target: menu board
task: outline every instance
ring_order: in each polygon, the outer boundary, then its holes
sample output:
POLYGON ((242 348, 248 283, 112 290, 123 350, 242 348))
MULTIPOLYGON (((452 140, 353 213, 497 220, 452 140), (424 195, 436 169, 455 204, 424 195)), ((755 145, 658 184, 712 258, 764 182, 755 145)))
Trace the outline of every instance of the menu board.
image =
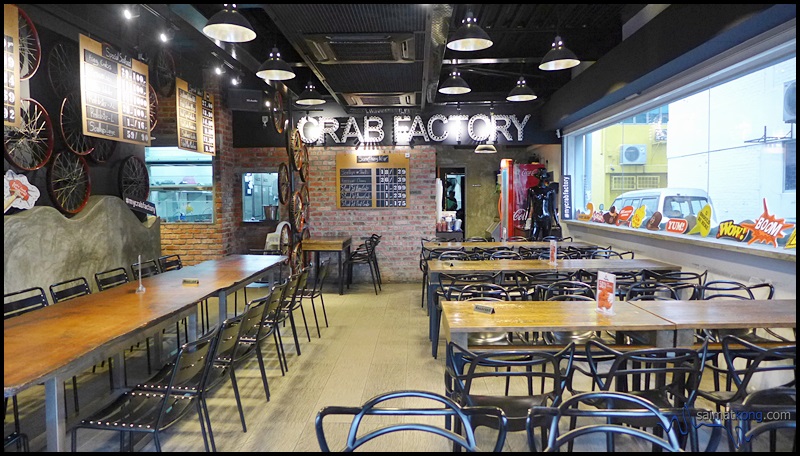
POLYGON ((151 144, 150 125, 148 79, 148 67, 142 62, 135 60, 109 45, 101 43, 81 34, 79 40, 80 54, 81 98, 83 135, 147 146, 151 144))
POLYGON ((407 208, 409 157, 403 153, 388 153, 373 155, 337 154, 336 161, 337 208, 407 208))
POLYGON ((176 107, 178 130, 178 149, 215 155, 214 103, 213 96, 204 92, 198 88, 192 87, 184 80, 176 77, 176 107))
POLYGON ((18 24, 19 18, 17 9, 14 5, 4 4, 4 127, 12 127, 17 128, 21 127, 21 120, 19 115, 20 105, 20 71, 18 62, 19 44, 19 31, 18 24))

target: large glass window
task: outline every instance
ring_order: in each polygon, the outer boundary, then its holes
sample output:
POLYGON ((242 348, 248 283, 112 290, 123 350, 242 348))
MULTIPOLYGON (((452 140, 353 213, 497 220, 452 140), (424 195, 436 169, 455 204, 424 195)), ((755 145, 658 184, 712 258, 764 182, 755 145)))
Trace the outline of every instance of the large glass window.
POLYGON ((249 172, 243 174, 242 180, 243 220, 249 222, 278 220, 279 216, 278 172, 259 172, 253 173, 249 172))
POLYGON ((145 151, 145 161, 148 168, 151 192, 150 199, 156 206, 156 214, 166 222, 179 222, 209 223, 213 222, 213 175, 212 156, 168 147, 147 147, 145 151))
MULTIPOLYGON (((676 92, 659 98, 662 104, 654 108, 645 103, 639 112, 633 107, 625 116, 578 129, 565 135, 564 174, 572 175, 574 219, 587 219, 589 202, 595 212, 602 206, 606 211, 645 207, 644 222, 655 215, 661 226, 653 221, 647 228, 676 232, 667 228, 667 222, 672 219, 687 220, 685 234, 691 231, 706 203, 712 208, 710 238, 717 237, 720 223, 751 224, 765 213, 794 224, 796 218, 796 162, 795 99, 796 61, 793 39, 791 56, 758 62, 758 55, 753 60, 752 68, 735 75, 720 75, 717 82, 707 83, 705 88, 687 93, 676 92)), ((794 228, 788 227, 776 241, 782 246, 794 228)))

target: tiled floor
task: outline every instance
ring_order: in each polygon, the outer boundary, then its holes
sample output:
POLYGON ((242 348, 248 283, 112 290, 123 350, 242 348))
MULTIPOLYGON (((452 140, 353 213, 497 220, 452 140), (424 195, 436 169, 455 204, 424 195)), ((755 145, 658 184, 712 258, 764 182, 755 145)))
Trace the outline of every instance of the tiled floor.
MULTIPOLYGON (((208 404, 218 451, 319 451, 315 428, 315 416, 322 407, 330 405, 359 405, 378 394, 394 390, 415 389, 444 393, 444 341, 440 341, 440 358, 434 360, 430 355, 426 311, 420 307, 420 284, 385 284, 379 296, 374 294, 371 283, 354 285, 343 297, 336 294, 332 285, 326 285, 325 300, 330 327, 325 327, 319 302, 317 308, 321 325, 321 338, 317 337, 310 305, 306 304, 306 316, 310 323, 311 343, 306 339, 305 328, 299 327, 301 355, 296 355, 291 335, 283 334, 290 371, 282 377, 273 347, 265 345, 271 401, 266 401, 257 362, 253 360, 236 371, 248 429, 243 434, 230 382, 226 382, 211 393, 208 404)), ((191 414, 161 434, 163 451, 204 451, 198 419, 191 414)), ((418 433, 390 435, 364 448, 378 451, 450 451, 449 445, 430 435, 418 433)), ((22 394, 20 400, 23 416, 23 431, 33 438, 33 450, 43 448, 41 388, 34 388, 22 394)), ((119 451, 118 433, 83 430, 78 433, 78 450, 83 451, 119 451)), ((81 376, 79 380, 82 404, 91 400, 92 394, 104 394, 109 389, 106 372, 102 370, 97 373, 81 376)), ((325 427, 332 448, 340 449, 350 420, 333 416, 325 427)), ((129 383, 147 378, 143 349, 128 355, 129 383)), ((524 433, 512 433, 507 440, 504 451, 528 451, 524 433)), ((601 438, 596 438, 575 447, 583 451, 604 450, 601 438)), ((483 428, 477 433, 483 449, 490 449, 494 433, 483 428)), ((136 450, 155 451, 152 439, 148 437, 138 442, 136 450)), ((629 443, 618 446, 618 451, 632 451, 641 448, 629 443)), ((701 428, 701 442, 706 439, 707 429, 701 428)), ((249 291, 248 298, 256 298, 258 291, 249 291)), ((494 390, 494 385, 482 385, 488 390, 494 390)), ((431 423, 440 423, 442 418, 438 418, 431 423)), ((392 422, 388 417, 381 423, 392 422)), ((727 450, 724 443, 719 450, 727 450)))

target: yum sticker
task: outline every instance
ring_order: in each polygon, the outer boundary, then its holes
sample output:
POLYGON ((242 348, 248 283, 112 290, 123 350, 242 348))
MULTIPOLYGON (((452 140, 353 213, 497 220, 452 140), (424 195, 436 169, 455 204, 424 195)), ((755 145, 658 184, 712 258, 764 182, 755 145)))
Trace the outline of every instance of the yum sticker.
POLYGON ((688 221, 683 219, 671 219, 666 223, 665 230, 669 232, 680 234, 684 233, 688 227, 688 221))

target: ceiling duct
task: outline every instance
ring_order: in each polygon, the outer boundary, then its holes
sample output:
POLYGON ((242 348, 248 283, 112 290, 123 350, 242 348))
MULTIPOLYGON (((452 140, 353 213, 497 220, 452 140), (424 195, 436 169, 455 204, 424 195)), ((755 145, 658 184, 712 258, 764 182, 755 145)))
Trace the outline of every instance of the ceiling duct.
POLYGON ((408 106, 414 106, 417 104, 416 93, 410 93, 343 93, 342 95, 350 107, 370 107, 393 106, 399 107, 408 106))
POLYGON ((330 35, 305 35, 304 38, 309 49, 317 62, 321 64, 352 63, 377 63, 392 62, 396 63, 411 62, 415 60, 414 34, 352 34, 330 35))

